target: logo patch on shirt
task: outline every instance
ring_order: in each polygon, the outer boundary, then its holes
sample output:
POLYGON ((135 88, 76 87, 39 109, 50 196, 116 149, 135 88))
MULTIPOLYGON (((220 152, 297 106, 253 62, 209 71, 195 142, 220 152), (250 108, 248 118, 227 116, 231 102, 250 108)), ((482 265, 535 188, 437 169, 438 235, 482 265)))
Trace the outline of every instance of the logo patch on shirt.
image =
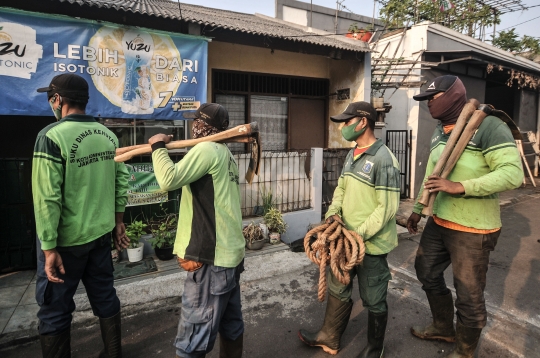
POLYGON ((370 173, 372 169, 374 163, 366 160, 365 164, 363 165, 362 170, 365 173, 370 173))

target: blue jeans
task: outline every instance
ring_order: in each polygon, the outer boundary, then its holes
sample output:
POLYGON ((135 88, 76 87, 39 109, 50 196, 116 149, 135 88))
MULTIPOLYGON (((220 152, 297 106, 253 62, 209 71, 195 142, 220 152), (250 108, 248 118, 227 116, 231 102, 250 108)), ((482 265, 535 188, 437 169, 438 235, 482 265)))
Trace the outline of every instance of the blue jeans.
POLYGON ((205 264, 198 270, 193 272, 188 272, 182 297, 182 308, 175 345, 177 351, 177 355, 183 358, 196 358, 201 357, 212 350, 218 333, 226 340, 235 340, 244 333, 244 326, 241 309, 241 297, 239 281, 240 274, 243 270, 243 260, 236 268, 228 268, 205 264))
POLYGON ((94 315, 103 318, 108 318, 117 314, 120 310, 120 303, 114 287, 113 265, 111 255, 111 235, 108 233, 88 244, 79 247, 57 248, 61 256, 65 271, 64 276, 57 270, 57 276, 65 281, 61 284, 49 282, 44 270, 45 259, 42 249, 38 250, 36 293, 36 300, 40 308, 37 315, 39 319, 38 331, 40 335, 57 335, 70 328, 73 312, 75 308, 73 297, 81 280, 85 287, 94 315))

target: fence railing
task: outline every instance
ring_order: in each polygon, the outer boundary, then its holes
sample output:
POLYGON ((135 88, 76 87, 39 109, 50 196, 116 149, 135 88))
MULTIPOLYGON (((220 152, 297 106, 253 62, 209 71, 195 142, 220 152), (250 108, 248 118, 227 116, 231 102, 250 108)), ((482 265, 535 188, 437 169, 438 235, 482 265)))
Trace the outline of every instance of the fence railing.
POLYGON ((233 153, 239 167, 242 217, 262 215, 263 195, 271 193, 273 197, 273 205, 283 213, 307 209, 311 208, 311 184, 309 175, 312 155, 312 150, 296 150, 291 152, 281 151, 264 151, 261 158, 259 175, 254 177, 253 182, 248 185, 243 176, 249 166, 250 153, 233 153))
POLYGON ((341 149, 323 149, 323 169, 322 192, 322 213, 326 213, 328 207, 331 203, 334 191, 337 185, 347 154, 350 150, 350 148, 345 148, 341 149))

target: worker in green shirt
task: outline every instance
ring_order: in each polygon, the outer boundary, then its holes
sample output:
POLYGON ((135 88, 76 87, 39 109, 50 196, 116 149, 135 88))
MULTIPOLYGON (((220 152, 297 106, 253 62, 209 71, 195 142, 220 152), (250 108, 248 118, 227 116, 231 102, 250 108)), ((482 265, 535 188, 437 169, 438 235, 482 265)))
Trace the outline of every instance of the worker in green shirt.
MULTIPOLYGON (((237 163, 225 143, 203 142, 194 146, 183 159, 176 163, 171 160, 165 146, 172 138, 164 134, 157 134, 149 139, 152 149, 152 158, 155 175, 161 189, 170 191, 182 188, 178 227, 174 249, 180 264, 188 272, 182 296, 182 310, 175 344, 177 358, 200 358, 212 350, 219 331, 220 337, 220 357, 240 358, 242 354, 244 325, 242 315, 239 279, 242 272, 245 252, 245 242, 242 232, 242 217, 240 205, 239 176, 237 163)), ((228 128, 229 118, 227 110, 219 104, 205 103, 193 114, 183 114, 188 118, 194 118, 192 130, 193 138, 201 138, 218 133, 228 128)))
POLYGON ((75 304, 73 298, 81 280, 84 284, 94 315, 98 316, 105 349, 101 353, 108 357, 121 357, 121 327, 120 304, 114 285, 113 267, 111 255, 111 232, 117 249, 126 248, 129 243, 123 222, 123 215, 127 201, 128 173, 124 163, 115 163, 114 156, 119 143, 115 135, 91 116, 84 114, 89 98, 88 84, 84 78, 74 74, 63 74, 54 77, 48 87, 40 88, 37 92, 46 92, 49 104, 58 121, 47 126, 38 134, 34 148, 32 170, 32 187, 37 235, 40 241, 37 266, 36 299, 40 307, 37 315, 39 319, 38 329, 44 357, 70 357, 70 327, 75 304))
POLYGON ((299 338, 309 346, 321 346, 326 353, 335 354, 340 350, 340 339, 348 323, 353 304, 351 300, 354 276, 358 277, 359 290, 363 305, 368 311, 368 343, 358 356, 364 358, 381 358, 384 352, 384 340, 388 314, 387 297, 388 282, 391 278, 386 255, 398 245, 395 215, 399 207, 400 187, 400 174, 399 165, 393 154, 374 134, 375 123, 377 116, 375 109, 367 102, 355 102, 350 104, 342 114, 331 117, 332 121, 345 124, 341 130, 344 139, 357 143, 347 155, 343 169, 333 196, 332 204, 325 216, 327 223, 337 220, 343 221, 347 229, 356 231, 364 240, 366 249, 363 262, 350 270, 351 282, 347 285, 340 283, 330 269, 327 278, 329 295, 323 326, 318 332, 299 331, 299 338))
MULTIPOLYGON (((427 164, 424 185, 420 190, 418 198, 422 196, 423 189, 438 194, 433 209, 433 216, 428 219, 420 240, 415 263, 417 276, 427 296, 434 321, 428 326, 415 326, 411 328, 412 334, 422 339, 456 342, 455 350, 446 357, 457 358, 473 357, 483 328, 487 321, 484 293, 490 253, 495 247, 501 231, 499 192, 519 187, 524 177, 518 151, 510 130, 504 122, 493 116, 486 116, 446 180, 430 174, 442 153, 448 139, 461 112, 467 101, 465 86, 457 76, 446 75, 435 78, 424 92, 412 97, 418 101, 427 100, 430 114, 440 121, 432 136, 430 155, 427 164), (457 312, 456 328, 454 328, 454 307, 452 295, 445 282, 444 273, 451 263, 457 299, 455 305, 457 312)), ((417 225, 420 220, 423 206, 417 202, 407 224, 410 233, 417 233, 417 225)))

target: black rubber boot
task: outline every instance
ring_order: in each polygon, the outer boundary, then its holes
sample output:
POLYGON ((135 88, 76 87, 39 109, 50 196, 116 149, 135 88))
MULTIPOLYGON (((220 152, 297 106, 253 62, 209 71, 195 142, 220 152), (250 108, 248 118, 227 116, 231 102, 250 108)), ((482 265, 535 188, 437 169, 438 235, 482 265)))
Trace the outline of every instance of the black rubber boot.
POLYGON ((368 344, 363 350, 357 358, 380 358, 384 357, 384 344, 385 332, 387 324, 388 312, 380 313, 376 314, 369 311, 368 314, 368 344))
POLYGON ((458 319, 456 326, 456 346, 453 352, 448 355, 447 358, 473 358, 479 341, 482 330, 482 328, 474 328, 465 326, 461 324, 458 319))
POLYGON ((305 343, 310 346, 321 346, 325 352, 333 355, 337 354, 340 348, 340 339, 347 326, 352 309, 353 304, 351 300, 344 302, 328 294, 328 301, 323 325, 320 331, 311 333, 301 329, 298 333, 299 338, 305 343))
POLYGON ((225 339, 220 335, 220 347, 219 358, 241 358, 243 351, 243 334, 233 341, 225 339))
POLYGON ((71 358, 70 337, 70 329, 66 330, 58 335, 39 335, 40 339, 42 351, 43 358, 71 358))
POLYGON ((453 322, 454 316, 454 306, 451 291, 447 295, 437 296, 426 293, 427 295, 433 318, 433 322, 429 325, 425 327, 418 326, 414 326, 410 329, 412 334, 422 339, 431 340, 437 340, 449 342, 456 342, 456 333, 453 322))
POLYGON ((109 318, 99 318, 102 338, 104 345, 104 350, 100 352, 99 358, 118 358, 122 357, 121 340, 121 315, 120 310, 117 314, 109 318))

